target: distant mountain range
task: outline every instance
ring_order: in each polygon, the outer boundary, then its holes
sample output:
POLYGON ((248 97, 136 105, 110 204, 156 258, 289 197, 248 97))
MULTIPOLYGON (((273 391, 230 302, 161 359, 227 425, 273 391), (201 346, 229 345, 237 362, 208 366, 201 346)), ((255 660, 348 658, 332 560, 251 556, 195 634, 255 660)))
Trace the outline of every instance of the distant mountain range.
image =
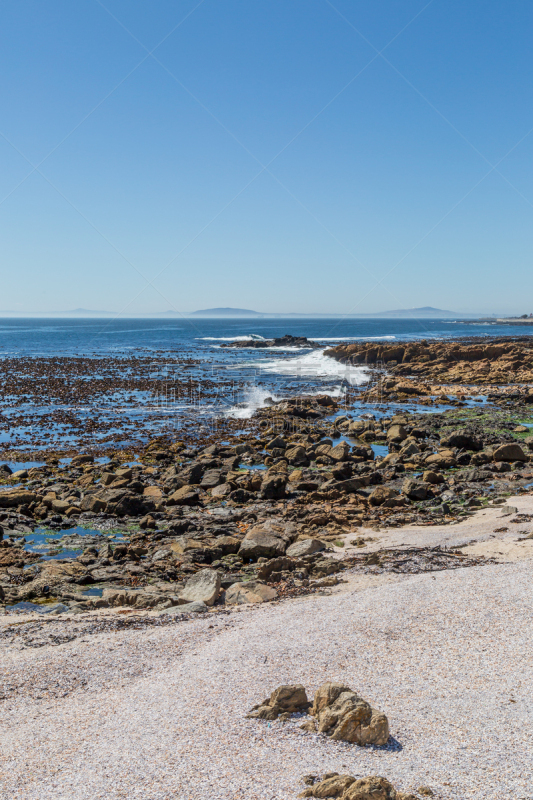
POLYGON ((463 313, 440 309, 428 306, 418 308, 394 310, 361 315, 367 317, 387 317, 396 318, 400 317, 421 318, 425 318, 429 317, 438 318, 471 317, 473 315, 463 313))
POLYGON ((29 317, 108 317, 159 318, 163 317, 172 318, 195 317, 218 318, 342 318, 359 318, 368 319, 372 318, 451 319, 457 318, 466 319, 474 319, 480 315, 457 312, 427 306, 418 308, 394 310, 370 313, 349 314, 319 313, 312 314, 294 313, 280 313, 258 312, 253 310, 228 307, 221 307, 199 310, 191 312, 182 312, 171 310, 160 312, 137 313, 125 314, 113 311, 93 310, 81 308, 65 311, 29 312, 6 310, 0 310, 0 316, 29 317))
POLYGON ((394 318, 442 318, 470 317, 473 315, 440 309, 427 306, 418 308, 393 310, 373 313, 359 314, 318 314, 314 315, 295 313, 280 314, 274 313, 262 313, 247 309, 227 308, 220 308, 206 309, 193 312, 194 316, 216 317, 220 316, 227 317, 304 317, 308 316, 325 317, 336 317, 340 316, 372 318, 379 318, 383 317, 394 318))
POLYGON ((223 308, 216 308, 194 311, 191 315, 198 316, 210 316, 208 317, 217 316, 229 317, 252 316, 256 317, 264 315, 260 313, 252 310, 225 307, 223 308))

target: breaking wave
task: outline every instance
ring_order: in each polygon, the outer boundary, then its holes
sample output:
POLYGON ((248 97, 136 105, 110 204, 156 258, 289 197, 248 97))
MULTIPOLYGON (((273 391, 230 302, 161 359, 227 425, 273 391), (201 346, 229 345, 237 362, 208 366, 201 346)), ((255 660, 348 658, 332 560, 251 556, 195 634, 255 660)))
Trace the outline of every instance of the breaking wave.
POLYGON ((248 335, 240 335, 225 337, 198 337, 197 336, 198 340, 207 341, 249 341, 253 340, 258 341, 265 341, 265 337, 255 334, 250 334, 248 335))
POLYGON ((256 385, 252 385, 247 387, 244 394, 244 398, 242 403, 237 404, 226 411, 225 416, 236 419, 250 419, 257 410, 266 406, 265 399, 270 398, 275 401, 280 400, 273 392, 256 385))
POLYGON ((254 366, 262 372, 307 379, 336 379, 353 386, 361 385, 368 381, 369 370, 367 368, 344 364, 324 355, 321 350, 314 350, 296 358, 252 362, 254 366))

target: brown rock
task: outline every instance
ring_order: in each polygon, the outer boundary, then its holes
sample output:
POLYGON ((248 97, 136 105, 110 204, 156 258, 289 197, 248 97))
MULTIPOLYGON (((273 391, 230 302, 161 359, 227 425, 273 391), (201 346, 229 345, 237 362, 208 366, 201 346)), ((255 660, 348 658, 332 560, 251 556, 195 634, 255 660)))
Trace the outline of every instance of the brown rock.
POLYGON ((358 780, 348 775, 339 775, 334 773, 328 775, 301 793, 300 797, 322 798, 324 800, 332 798, 340 798, 340 800, 418 800, 413 794, 406 794, 395 789, 389 781, 382 777, 372 776, 358 780))
POLYGON ((378 486, 372 492, 369 497, 369 501, 371 505, 375 506, 379 506, 388 501, 399 497, 399 493, 397 490, 383 486, 378 486))
POLYGON ((335 774, 316 783, 311 787, 307 789, 298 796, 303 797, 310 797, 327 799, 332 798, 340 798, 344 797, 344 792, 356 781, 352 776, 335 774))
POLYGON ((341 462, 347 460, 350 450, 350 448, 347 442, 342 441, 334 447, 330 449, 327 455, 331 458, 338 462, 341 462))
POLYGON ((167 499, 166 504, 169 505, 197 505, 200 501, 199 491, 194 487, 190 485, 186 485, 176 491, 167 499))
POLYGON ((252 603, 261 603, 270 601, 276 599, 278 595, 277 591, 273 588, 257 581, 251 581, 247 582, 240 582, 232 584, 227 590, 225 596, 225 603, 238 605, 252 603))
POLYGON ((249 531, 246 535, 240 546, 239 553, 242 557, 255 560, 260 557, 273 558, 284 555, 287 545, 283 538, 270 531, 256 527, 249 531))
POLYGON ((72 458, 71 465, 72 467, 76 467, 85 464, 94 463, 94 456, 87 454, 80 454, 72 458))
POLYGON ((281 713, 292 713, 307 709, 309 705, 305 689, 301 684, 295 685, 283 685, 274 690, 268 699, 257 705, 248 713, 247 718, 256 718, 272 720, 277 718, 281 713))
POLYGON ((105 511, 107 505, 106 501, 96 495, 91 495, 83 498, 81 502, 80 506, 83 511, 90 511, 94 513, 99 513, 105 511))
POLYGON ((423 482, 435 485, 439 484, 444 482, 444 476, 440 473, 434 471, 426 470, 423 474, 422 478, 423 482))
POLYGON ((0 507, 4 508, 11 507, 16 507, 24 505, 28 505, 37 499, 35 494, 31 492, 23 490, 11 490, 13 491, 0 492, 0 507))
POLYGON ((292 558, 300 558, 307 555, 311 555, 326 549, 325 543, 317 539, 310 538, 306 539, 300 540, 290 545, 286 552, 286 555, 292 558))
POLYGON ((387 433, 387 440, 390 442, 399 443, 403 441, 407 438, 407 433, 403 425, 399 424, 393 424, 388 428, 387 433))
POLYGON ((319 732, 324 733, 335 740, 342 740, 362 745, 368 744, 383 745, 387 743, 389 735, 389 727, 387 717, 382 713, 373 708, 362 698, 346 686, 335 683, 326 683, 316 691, 311 714, 317 718, 319 732))
POLYGON ((143 491, 143 497, 157 501, 163 499, 164 495, 161 489, 157 486, 146 486, 143 491))
POLYGON ((306 466, 309 464, 309 460, 307 456, 306 451, 304 447, 300 445, 296 445, 285 450, 284 456, 288 461, 291 465, 298 466, 306 466))
POLYGON ((456 466, 456 461, 454 457, 450 455, 443 453, 437 453, 430 456, 426 458, 424 463, 431 468, 444 469, 450 468, 456 466))
POLYGON ((198 601, 204 602, 207 606, 212 606, 219 594, 221 585, 221 578, 219 573, 213 569, 206 568, 201 570, 189 578, 184 588, 179 595, 180 600, 188 603, 198 601))
POLYGON ((518 443, 512 443, 501 445, 494 453, 493 458, 494 462, 503 462, 528 461, 528 458, 518 443))
POLYGON ((216 486, 211 490, 211 496, 214 498, 221 498, 226 496, 230 494, 235 487, 228 483, 224 483, 216 486))
POLYGON ((261 497, 264 499, 281 499, 285 497, 285 491, 287 480, 287 476, 283 474, 278 473, 276 474, 272 474, 265 477, 261 485, 261 497))

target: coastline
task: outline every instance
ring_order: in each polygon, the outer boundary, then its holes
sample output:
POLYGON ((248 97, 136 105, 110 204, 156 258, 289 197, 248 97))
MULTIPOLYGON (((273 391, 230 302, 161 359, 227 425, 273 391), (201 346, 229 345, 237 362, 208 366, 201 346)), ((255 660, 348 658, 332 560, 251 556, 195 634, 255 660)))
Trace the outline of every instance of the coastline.
MULTIPOLYGON (((340 343, 315 353, 343 366, 365 371, 365 382, 345 381, 335 393, 343 370, 326 379, 311 374, 306 393, 291 394, 291 375, 280 397, 263 394, 248 416, 229 416, 228 409, 246 407, 246 399, 225 401, 210 427, 196 405, 178 435, 170 428, 146 440, 149 427, 128 448, 97 440, 107 421, 91 426, 92 446, 11 451, 18 459, 31 453, 38 465, 2 474, 0 489, 0 598, 7 612, 0 616, 0 641, 5 654, 0 683, 5 722, 2 787, 8 797, 14 781, 31 797, 123 797, 140 778, 123 767, 124 745, 107 713, 98 760, 107 766, 72 794, 70 765, 55 749, 71 726, 78 730, 70 750, 78 760, 92 731, 93 685, 106 708, 117 708, 123 735, 146 709, 140 697, 149 696, 155 723, 146 752, 134 745, 130 755, 150 778, 143 791, 156 798, 186 791, 195 797, 296 796, 303 768, 277 766, 274 789, 271 762, 261 761, 257 740, 308 764, 307 771, 326 772, 348 762, 352 774, 385 773, 404 793, 426 784, 443 800, 502 798, 523 787, 519 764, 495 778, 493 760, 476 761, 481 733, 474 703, 463 711, 461 740, 472 754, 468 769, 456 769, 459 738, 446 756, 451 728, 434 726, 445 712, 430 699, 439 694, 450 702, 445 676, 462 665, 451 645, 477 659, 477 619, 493 613, 492 591, 528 593, 525 577, 533 551, 533 447, 528 338, 340 343), (412 696, 396 689, 389 669, 377 670, 379 644, 364 634, 370 667, 357 673, 366 694, 391 713, 393 738, 384 750, 355 753, 296 727, 299 719, 271 726, 242 719, 253 701, 281 683, 303 682, 313 687, 325 680, 354 680, 354 660, 344 656, 351 644, 350 619, 360 615, 368 631, 397 629, 401 618, 407 626, 395 647, 386 636, 388 664, 400 659, 399 680, 409 682, 414 659, 425 666, 412 696), (153 695, 196 668, 200 680, 216 687, 216 697, 200 714, 196 689, 187 682, 173 710, 183 721, 171 737, 175 747, 195 729, 203 742, 212 715, 218 715, 230 749, 220 744, 215 778, 207 778, 208 750, 185 747, 177 768, 172 759, 153 774, 146 760, 169 721, 153 695), (224 663, 217 661, 243 636, 266 661, 281 647, 287 625, 300 632, 268 668, 238 675, 239 647, 224 663), (28 782, 16 743, 29 735, 57 766, 54 774, 25 756, 42 788, 28 782), (446 670, 426 681, 432 658, 427 642, 438 643, 446 670), (235 766, 231 751, 237 747, 259 762, 254 772, 235 766), (440 639, 439 627, 455 608, 453 639, 440 639), (55 722, 57 733, 46 743, 31 721, 36 713, 44 732, 55 722), (139 711, 117 695, 117 686, 129 687, 139 711), (427 613, 427 604, 440 603, 442 618, 427 613), (123 666, 107 651, 127 653, 123 666), (197 667, 217 660, 216 673, 197 667), (328 657, 317 654, 326 636, 328 657), (431 756, 422 755, 429 740, 431 756)), ((143 371, 150 361, 137 356, 105 360, 70 358, 48 362, 68 380, 44 384, 66 401, 83 379, 86 400, 100 404, 107 391, 154 392, 143 371)), ((491 677, 500 670, 502 653, 511 649, 520 656, 509 678, 513 701, 526 702, 516 683, 526 667, 517 631, 523 614, 501 608, 510 625, 489 640, 495 660, 455 681, 455 691, 464 698, 473 682, 491 720, 484 732, 501 751, 501 726, 510 724, 491 677), (479 687, 490 682, 489 699, 479 687)), ((32 404, 30 387, 49 367, 21 361, 27 376, 11 402, 32 404)), ((184 392, 206 380, 204 365, 188 355, 182 363, 196 376, 182 383, 184 392)), ((297 363, 299 355, 272 352, 267 365, 297 363)), ((205 382, 205 403, 212 408, 221 384, 205 382)), ((44 416, 40 436, 49 432, 44 416)), ((123 437, 128 418, 115 436, 123 437)))

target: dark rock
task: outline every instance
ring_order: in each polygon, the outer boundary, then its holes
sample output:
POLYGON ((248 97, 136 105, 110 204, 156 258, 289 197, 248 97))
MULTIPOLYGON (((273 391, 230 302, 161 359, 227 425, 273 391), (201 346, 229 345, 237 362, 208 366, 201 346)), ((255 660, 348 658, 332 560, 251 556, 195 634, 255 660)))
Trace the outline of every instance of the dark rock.
POLYGON ((416 481, 410 479, 406 479, 402 486, 402 493, 411 499, 416 500, 422 500, 426 499, 427 495, 427 488, 423 484, 416 481))
POLYGON ((285 498, 287 478, 284 474, 277 473, 272 475, 267 475, 263 481, 261 487, 261 495, 262 499, 280 499, 285 498))

